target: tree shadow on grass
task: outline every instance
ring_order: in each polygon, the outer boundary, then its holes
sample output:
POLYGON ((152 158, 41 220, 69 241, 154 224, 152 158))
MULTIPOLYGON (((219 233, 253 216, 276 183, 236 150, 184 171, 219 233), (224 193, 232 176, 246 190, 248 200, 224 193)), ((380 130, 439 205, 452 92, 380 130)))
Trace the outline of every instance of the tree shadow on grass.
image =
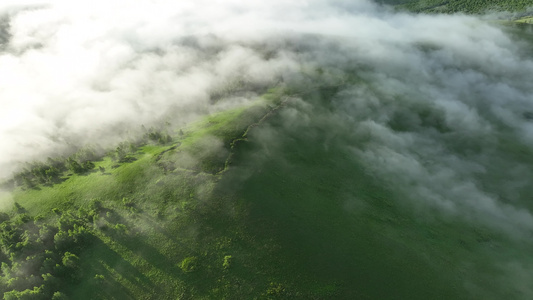
POLYGON ((163 254, 156 248, 147 243, 140 238, 132 238, 122 243, 122 245, 137 253, 154 267, 174 278, 181 280, 185 283, 189 291, 194 291, 194 294, 206 296, 216 285, 216 280, 221 274, 212 269, 213 263, 212 259, 198 254, 198 251, 188 251, 187 257, 195 257, 197 261, 191 271, 182 270, 180 266, 185 257, 174 260, 163 254))
POLYGON ((98 172, 98 170, 94 169, 89 169, 91 170, 86 170, 82 172, 78 173, 75 173, 79 176, 87 176, 94 173, 98 172))
POLYGON ((129 262, 127 261, 120 255, 101 240, 96 238, 92 246, 94 250, 92 251, 92 255, 94 255, 97 260, 106 265, 114 269, 116 273, 133 284, 138 286, 142 286, 144 290, 145 289, 150 289, 153 287, 153 283, 148 278, 129 262))
POLYGON ((173 233, 166 228, 162 226, 157 222, 152 219, 154 218, 148 217, 142 219, 145 222, 158 233, 162 234, 169 240, 183 248, 188 250, 192 250, 192 248, 187 244, 182 242, 178 239, 176 237, 175 233, 173 233))
POLYGON ((70 177, 55 177, 51 179, 51 182, 49 182, 43 183, 43 186, 51 187, 55 185, 60 184, 67 180, 70 177))
POLYGON ((22 189, 26 191, 33 190, 40 191, 41 189, 42 188, 37 185, 34 185, 30 187, 23 187, 22 189))
MULTIPOLYGON (((181 272, 177 266, 177 262, 170 259, 160 253, 158 249, 146 243, 142 233, 140 236, 133 236, 132 232, 129 233, 125 232, 131 230, 136 231, 135 225, 125 217, 118 213, 114 213, 112 218, 107 221, 109 221, 116 224, 115 227, 111 227, 104 231, 102 233, 109 237, 121 245, 127 248, 134 253, 140 256, 154 267, 164 272, 173 276, 178 276, 181 272)), ((161 230, 163 235, 172 243, 176 243, 175 237, 173 237, 161 227, 154 222, 150 224, 156 226, 157 230, 161 230)), ((185 245, 178 244, 177 247, 183 247, 188 250, 185 245)), ((144 217, 142 221, 147 221, 144 217)))
POLYGON ((174 277, 182 275, 182 271, 178 268, 178 262, 170 259, 166 256, 160 253, 158 249, 151 245, 145 242, 144 238, 138 237, 129 237, 123 236, 123 238, 119 238, 117 241, 123 246, 127 248, 131 251, 139 255, 151 265, 156 268, 174 277))
POLYGON ((79 284, 73 288, 74 292, 69 294, 73 295, 73 299, 135 299, 134 295, 123 285, 114 278, 114 274, 106 268, 103 262, 99 262, 93 261, 92 266, 92 270, 94 271, 94 275, 102 275, 103 279, 99 280, 95 278, 92 273, 79 284))

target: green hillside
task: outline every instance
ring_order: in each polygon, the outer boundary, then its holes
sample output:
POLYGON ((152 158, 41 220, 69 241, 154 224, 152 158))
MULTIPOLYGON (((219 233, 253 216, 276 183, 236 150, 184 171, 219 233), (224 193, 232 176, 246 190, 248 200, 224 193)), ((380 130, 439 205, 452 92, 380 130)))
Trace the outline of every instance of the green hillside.
POLYGON ((0 287, 5 299, 47 299, 66 294, 72 299, 166 299, 173 298, 224 297, 228 295, 266 296, 270 288, 276 290, 280 275, 267 260, 256 261, 268 254, 275 246, 249 235, 233 214, 242 213, 236 204, 231 204, 233 213, 211 210, 220 205, 225 196, 215 194, 214 188, 230 162, 233 145, 246 136, 249 126, 261 122, 280 102, 281 93, 275 90, 252 105, 216 114, 180 130, 173 140, 165 143, 150 143, 130 149, 126 159, 121 162, 115 157, 106 156, 94 161, 94 168, 78 174, 65 171, 56 182, 40 184, 33 177, 31 187, 21 184, 12 195, 17 207, 12 212, 2 213, 2 266, 3 274, 0 287), (213 150, 213 140, 219 146, 213 150))
MULTIPOLYGON (((507 275, 493 262, 511 257, 530 262, 532 246, 487 227, 464 220, 443 218, 436 222, 426 220, 404 205, 406 195, 369 172, 363 161, 355 160, 345 144, 364 146, 367 142, 333 121, 330 115, 340 113, 333 100, 350 86, 369 86, 355 77, 330 85, 320 85, 297 91, 281 88, 273 89, 251 105, 218 113, 178 130, 176 134, 159 142, 153 140, 129 147, 127 159, 118 160, 121 148, 93 162, 95 167, 78 174, 65 170, 56 182, 40 184, 36 180, 30 187, 22 184, 11 194, 17 206, 10 212, 2 213, 2 274, 0 287, 5 299, 198 299, 473 299, 522 298, 522 291, 493 282, 507 275), (304 115, 295 122, 292 114, 299 112, 311 116, 314 122, 306 122, 304 115), (305 98, 305 104, 290 95, 305 98)), ((519 142, 508 139, 498 154, 511 160, 522 160, 531 151, 522 149, 519 142)), ((428 108, 419 110, 420 116, 439 113, 428 108)), ((391 126, 397 130, 415 130, 399 123, 391 126)), ((483 182, 490 184, 499 171, 495 170, 483 182)))
POLYGON ((405 9, 415 12, 436 13, 456 13, 477 14, 503 11, 514 12, 526 12, 527 9, 533 7, 533 1, 529 0, 387 0, 380 2, 386 4, 397 5, 398 8, 405 9))
MULTIPOLYGON (((533 274, 533 184, 533 104, 531 100, 532 35, 522 27, 488 24, 478 19, 452 16, 421 28, 413 15, 384 12, 377 17, 357 16, 355 24, 363 21, 388 30, 383 36, 367 28, 350 36, 291 34, 259 42, 187 37, 172 46, 187 44, 187 52, 175 52, 152 66, 164 50, 141 47, 150 70, 162 68, 166 79, 176 71, 162 66, 175 61, 184 64, 184 78, 198 66, 187 63, 197 51, 199 68, 193 79, 167 85, 190 97, 203 109, 211 111, 184 125, 175 114, 182 107, 165 106, 170 112, 159 123, 132 129, 129 138, 108 147, 90 144, 39 161, 27 162, 0 186, 0 294, 5 299, 385 299, 531 299, 533 274), (457 22, 455 32, 435 37, 449 22, 457 22), (199 95, 184 90, 197 84, 206 89, 199 95), (233 71, 227 64, 238 64, 242 56, 249 59, 233 71), (289 67, 264 69, 270 62, 289 67), (224 64, 206 57, 225 57, 224 64), (409 35, 414 27, 423 33, 409 35), (228 76, 228 82, 214 78, 228 76)), ((478 14, 490 9, 524 12, 533 1, 397 1, 384 1, 415 12, 478 14)), ((106 84, 83 79, 92 87, 107 95, 106 84)), ((136 69, 127 63, 126 77, 137 77, 136 69)), ((31 59, 39 47, 24 50, 31 59)), ((525 14, 518 22, 529 23, 532 19, 525 14)), ((328 14, 326 23, 337 29, 328 14)), ((181 117, 189 113, 185 105, 181 117)))

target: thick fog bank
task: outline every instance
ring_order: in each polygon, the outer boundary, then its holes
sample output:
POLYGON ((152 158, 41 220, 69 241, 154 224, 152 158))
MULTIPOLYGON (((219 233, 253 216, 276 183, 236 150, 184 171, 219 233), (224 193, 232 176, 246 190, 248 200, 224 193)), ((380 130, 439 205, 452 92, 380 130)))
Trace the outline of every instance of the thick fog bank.
POLYGON ((326 84, 345 84, 332 100, 338 106, 334 118, 343 118, 342 126, 350 126, 353 135, 367 139, 364 144, 352 145, 354 155, 369 165, 369 169, 399 188, 414 191, 420 200, 417 205, 435 207, 448 213, 497 224, 512 231, 533 230, 533 218, 517 195, 528 190, 527 180, 532 172, 529 165, 523 165, 519 156, 505 154, 529 150, 533 142, 532 60, 523 41, 515 41, 501 29, 473 17, 399 14, 366 1, 344 2, 305 1, 287 4, 280 1, 267 4, 256 2, 175 3, 166 1, 142 1, 134 5, 118 2, 84 2, 50 1, 25 6, 10 4, 2 8, 0 75, 2 79, 0 121, 0 168, 3 177, 15 170, 20 162, 52 155, 70 146, 93 143, 111 145, 145 125, 166 121, 181 125, 195 116, 248 101, 266 88, 282 82, 298 90, 326 84), (496 188, 484 185, 483 174, 494 174, 496 188), (499 182, 496 171, 496 167, 506 174, 499 182), (318 70, 327 70, 318 77, 318 70), (361 82, 353 83, 356 76, 361 82))

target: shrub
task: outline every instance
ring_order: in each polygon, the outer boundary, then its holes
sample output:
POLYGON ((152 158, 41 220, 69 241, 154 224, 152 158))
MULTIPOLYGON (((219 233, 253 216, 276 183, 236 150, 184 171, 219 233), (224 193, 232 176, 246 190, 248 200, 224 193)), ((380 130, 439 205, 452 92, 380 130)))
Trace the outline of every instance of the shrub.
POLYGON ((98 274, 97 273, 94 277, 94 279, 95 283, 100 285, 104 283, 105 282, 105 278, 104 275, 98 274))
POLYGON ((98 198, 95 198, 91 199, 88 206, 89 210, 93 210, 97 212, 99 212, 102 210, 103 206, 103 205, 102 201, 98 198))
POLYGON ((91 161, 86 161, 83 163, 83 167, 84 171, 86 171, 91 170, 95 168, 95 164, 91 161))
POLYGON ((65 253, 62 260, 63 265, 69 268, 74 269, 78 268, 79 263, 79 259, 77 255, 74 254, 69 252, 65 252, 65 253))
POLYGON ((181 261, 180 267, 182 271, 187 273, 195 271, 197 268, 197 261, 198 261, 197 257, 193 256, 191 257, 187 257, 181 261))
POLYGON ((227 255, 224 257, 223 268, 225 269, 229 269, 231 266, 232 260, 233 260, 231 255, 227 255))
POLYGON ((126 197, 125 196, 122 200, 124 206, 129 207, 133 207, 134 205, 134 204, 133 200, 130 199, 126 197))
POLYGON ((85 172, 85 170, 77 161, 72 158, 68 158, 67 161, 67 165, 69 170, 77 174, 79 174, 85 172))
POLYGON ((118 233, 122 233, 121 234, 126 232, 127 230, 127 229, 126 225, 119 223, 115 225, 114 228, 118 233))
POLYGON ((20 300, 20 299, 37 300, 42 300, 46 299, 46 296, 44 295, 39 287, 35 287, 32 289, 27 289, 22 291, 18 291, 14 290, 9 292, 4 293, 4 299, 7 300, 15 299, 20 300))
POLYGON ((66 295, 58 291, 54 293, 52 297, 52 300, 66 300, 69 298, 66 295))
POLYGON ((269 287, 267 289, 267 295, 270 296, 279 297, 283 296, 286 292, 286 290, 284 286, 282 284, 271 282, 269 287))

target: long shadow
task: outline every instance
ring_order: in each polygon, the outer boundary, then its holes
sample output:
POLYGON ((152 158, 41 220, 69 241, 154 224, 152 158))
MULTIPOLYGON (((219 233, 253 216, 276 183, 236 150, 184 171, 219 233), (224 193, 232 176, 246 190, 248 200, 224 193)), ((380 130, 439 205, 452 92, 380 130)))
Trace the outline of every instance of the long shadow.
POLYGON ((178 268, 177 264, 178 262, 170 260, 169 258, 160 253, 158 249, 146 243, 143 239, 135 237, 136 238, 129 238, 125 236, 117 239, 120 244, 135 253, 139 255, 150 264, 154 267, 172 276, 178 276, 182 275, 182 271, 178 268))
POLYGON ((52 182, 50 183, 46 183, 43 185, 48 186, 52 186, 58 184, 60 184, 67 180, 70 177, 54 177, 53 179, 52 177, 52 182))
MULTIPOLYGON (((173 234, 166 228, 160 225, 158 222, 154 221, 154 218, 146 214, 143 214, 143 209, 134 204, 132 206, 136 211, 137 215, 143 222, 148 223, 149 227, 153 229, 158 233, 162 234, 169 240, 175 243, 179 244, 180 247, 187 247, 187 245, 181 242, 176 238, 175 234, 173 234)), ((112 214, 112 218, 108 219, 109 222, 114 223, 118 223, 125 224, 127 228, 133 228, 136 226, 132 222, 125 218, 119 213, 113 210, 109 210, 112 214)), ((115 237, 122 240, 126 237, 118 235, 115 237)), ((108 232, 107 235, 113 235, 108 232)))
POLYGON ((128 281, 133 285, 141 288, 151 294, 154 289, 154 285, 145 275, 123 258, 100 239, 95 236, 91 241, 91 246, 84 250, 81 255, 81 261, 85 262, 81 269, 84 273, 81 281, 76 284, 67 286, 67 294, 73 297, 70 299, 136 299, 134 292, 116 278, 117 276, 128 281), (95 278, 94 275, 104 275, 102 279, 95 278))
POLYGON ((119 274, 126 279, 134 284, 141 286, 145 288, 153 286, 153 283, 142 273, 138 270, 115 251, 113 250, 100 239, 95 239, 93 246, 96 252, 98 252, 98 257, 101 261, 114 269, 119 274))
POLYGON ((157 232, 163 234, 166 238, 182 247, 186 248, 190 248, 188 245, 181 242, 176 238, 175 234, 171 234, 166 228, 161 226, 161 225, 154 221, 149 217, 145 217, 147 218, 143 218, 143 221, 149 224, 151 228, 152 228, 157 232))
POLYGON ((135 299, 135 296, 119 282, 113 278, 113 274, 107 269, 104 266, 101 262, 94 262, 92 267, 96 274, 103 275, 104 277, 103 281, 98 281, 94 278, 89 278, 88 282, 84 282, 73 288, 75 292, 73 295, 77 299, 135 299))
POLYGON ((127 289, 113 278, 111 272, 106 269, 102 266, 100 266, 101 270, 98 274, 104 275, 105 281, 98 286, 98 288, 94 289, 95 297, 89 297, 86 299, 103 299, 101 298, 108 299, 135 299, 135 296, 127 289))
POLYGON ((27 190, 36 190, 38 191, 42 189, 37 185, 34 185, 30 187, 25 187, 22 189, 27 190))
POLYGON ((154 267, 174 278, 178 278, 186 282, 188 286, 199 291, 204 291, 212 289, 214 285, 216 273, 213 273, 207 269, 202 269, 205 263, 210 264, 209 262, 199 261, 196 272, 186 273, 181 270, 179 266, 180 261, 175 261, 160 253, 157 248, 154 247, 139 238, 134 238, 123 241, 122 245, 133 251, 135 251, 154 267))
MULTIPOLYGON (((140 237, 135 237, 117 232, 110 228, 103 233, 111 238, 118 243, 127 248, 131 251, 139 255, 148 262, 148 263, 164 272, 173 276, 178 276, 183 274, 178 267, 176 262, 161 254, 158 249, 146 243, 144 239, 140 237)), ((163 228, 152 221, 146 220, 149 218, 143 218, 144 221, 147 221, 153 226, 173 243, 177 242, 176 238, 163 228)), ((111 221, 114 223, 124 224, 128 228, 134 228, 135 226, 129 221, 118 213, 114 213, 111 221)), ((188 247, 180 242, 178 247, 188 247)))
POLYGON ((77 175, 82 176, 87 176, 96 172, 98 171, 95 169, 89 169, 91 170, 86 170, 80 173, 77 173, 77 175))

